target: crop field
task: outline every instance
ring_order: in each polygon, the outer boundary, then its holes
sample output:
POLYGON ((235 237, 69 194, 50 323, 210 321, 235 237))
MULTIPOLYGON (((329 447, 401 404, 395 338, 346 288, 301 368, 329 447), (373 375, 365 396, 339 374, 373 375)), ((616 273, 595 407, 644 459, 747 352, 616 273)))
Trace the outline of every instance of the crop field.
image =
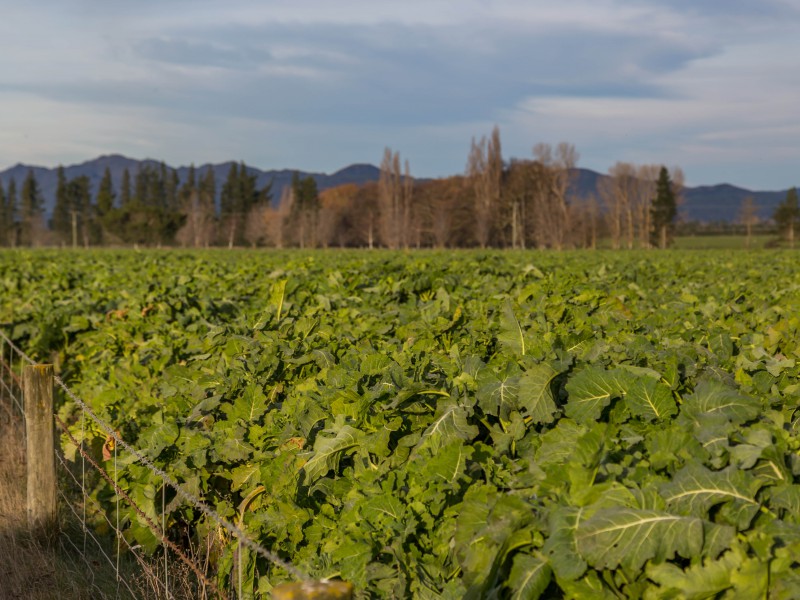
MULTIPOLYGON (((0 253, 0 320, 13 340, 40 361, 54 362, 64 381, 132 446, 297 569, 316 578, 340 578, 353 583, 358 598, 800 598, 800 275, 796 254, 787 252, 321 252, 41 252, 0 253)), ((207 550, 220 581, 233 576, 234 550, 227 537, 178 496, 162 499, 160 478, 122 453, 117 460, 121 485, 178 543, 207 550)), ((157 553, 160 541, 136 512, 116 508, 114 491, 100 479, 91 493, 110 514, 119 509, 126 537, 157 553)), ((291 574, 260 557, 246 555, 244 589, 264 594, 291 574)), ((71 399, 61 398, 58 414, 102 462, 106 435, 82 423, 71 399)), ((62 435, 64 456, 75 460, 76 445, 62 435)))

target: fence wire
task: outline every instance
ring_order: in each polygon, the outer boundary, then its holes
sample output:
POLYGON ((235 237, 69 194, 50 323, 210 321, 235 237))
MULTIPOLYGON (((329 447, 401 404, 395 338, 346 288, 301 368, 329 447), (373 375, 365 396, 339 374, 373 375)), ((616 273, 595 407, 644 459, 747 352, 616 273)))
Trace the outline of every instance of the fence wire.
MULTIPOLYGON (((120 569, 120 555, 123 549, 136 561, 158 597, 174 598, 174 592, 170 588, 170 555, 194 574, 200 587, 195 597, 206 599, 208 592, 224 600, 231 597, 206 575, 207 570, 170 539, 166 526, 166 509, 165 490, 167 486, 234 538, 237 542, 238 581, 234 582, 235 574, 231 573, 230 580, 235 598, 242 598, 242 549, 246 548, 282 569, 300 582, 310 582, 309 577, 293 565, 251 539, 245 531, 226 520, 194 494, 178 483, 139 451, 124 441, 117 431, 104 421, 56 375, 53 379, 57 387, 80 409, 81 437, 80 441, 73 435, 68 426, 58 415, 54 415, 56 425, 75 447, 80 459, 80 471, 77 461, 67 461, 60 447, 56 447, 56 461, 61 473, 59 495, 83 533, 82 548, 68 536, 61 536, 94 573, 95 566, 87 558, 89 544, 95 550, 91 555, 100 557, 116 573, 118 598, 121 593, 137 599, 136 586, 120 569), (161 479, 161 524, 157 523, 119 486, 116 467, 118 449, 123 449, 161 479), (119 502, 127 504, 157 537, 163 550, 163 577, 159 576, 152 560, 146 557, 140 546, 130 543, 121 530, 119 502), (85 447, 86 417, 106 434, 108 440, 114 440, 114 474, 110 473, 95 461, 85 447), (114 521, 87 489, 87 479, 103 478, 114 491, 114 497, 117 504, 114 521), (90 510, 92 519, 100 519, 115 535, 117 551, 112 553, 87 523, 90 510)), ((0 329, 0 403, 11 418, 20 419, 24 424, 23 371, 26 365, 36 365, 35 361, 21 349, 0 329)))
POLYGON ((107 436, 115 441, 115 449, 119 446, 131 453, 142 464, 148 467, 150 471, 157 475, 182 498, 190 503, 234 537, 244 546, 270 562, 280 567, 300 581, 310 581, 309 577, 290 563, 284 560, 274 553, 262 547, 251 539, 244 530, 228 522, 213 509, 203 502, 199 498, 175 481, 166 473, 140 452, 125 442, 117 432, 95 414, 93 410, 69 389, 59 376, 55 376, 55 382, 73 402, 81 408, 101 429, 107 436))
POLYGON ((22 372, 25 364, 34 364, 33 360, 21 350, 0 330, 0 397, 2 405, 9 418, 13 417, 12 409, 17 411, 17 417, 24 420, 24 406, 22 390, 22 372))

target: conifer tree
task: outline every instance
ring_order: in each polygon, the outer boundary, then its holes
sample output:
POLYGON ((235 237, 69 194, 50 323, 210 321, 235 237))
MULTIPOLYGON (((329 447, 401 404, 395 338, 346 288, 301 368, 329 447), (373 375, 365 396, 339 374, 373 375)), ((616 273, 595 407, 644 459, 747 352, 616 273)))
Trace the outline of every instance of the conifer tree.
POLYGON ((111 173, 109 168, 107 166, 100 182, 96 199, 96 205, 98 216, 101 218, 110 213, 114 206, 115 195, 111 173))
POLYGON ((0 180, 0 245, 5 246, 10 245, 9 235, 11 226, 8 210, 7 198, 5 192, 2 182, 0 180))
POLYGON ((43 219, 43 201, 40 189, 33 170, 29 169, 22 186, 20 194, 21 212, 21 243, 25 245, 39 246, 43 242, 44 226, 43 219))
POLYGON ((70 204, 68 194, 68 184, 63 166, 59 165, 57 172, 57 184, 55 198, 55 203, 51 220, 51 228, 55 234, 57 239, 62 243, 67 243, 71 238, 71 211, 73 207, 70 204))
POLYGON ((311 175, 301 179, 296 171, 293 176, 291 189, 293 198, 290 217, 298 236, 297 241, 301 248, 316 246, 316 231, 318 215, 320 207, 320 200, 316 181, 311 175))
POLYGON ((800 221, 800 208, 798 205, 798 196, 796 188, 791 188, 787 192, 785 199, 775 210, 773 217, 781 232, 789 244, 789 248, 794 248, 794 240, 796 230, 800 221))
POLYGON ((130 173, 128 169, 125 168, 122 175, 122 179, 120 187, 120 203, 121 207, 124 207, 130 203, 132 198, 131 183, 130 173))
POLYGON ((656 194, 651 206, 652 223, 651 238, 651 245, 663 249, 668 247, 672 240, 674 229, 674 221, 677 216, 677 203, 676 196, 668 170, 662 165, 656 185, 656 194))
POLYGON ((99 241, 99 234, 95 217, 95 211, 91 201, 91 183, 87 175, 72 178, 67 185, 67 196, 70 209, 72 232, 72 245, 77 246, 80 242, 86 247, 99 241))
POLYGON ((8 242, 11 247, 16 247, 19 242, 18 204, 17 191, 15 179, 13 177, 9 180, 6 196, 6 213, 8 221, 8 242))

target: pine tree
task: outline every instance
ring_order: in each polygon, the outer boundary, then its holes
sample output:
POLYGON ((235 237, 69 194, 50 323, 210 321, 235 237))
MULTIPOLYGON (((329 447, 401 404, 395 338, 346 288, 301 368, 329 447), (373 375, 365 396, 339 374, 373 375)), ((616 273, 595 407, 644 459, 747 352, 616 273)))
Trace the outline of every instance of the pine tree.
POLYGON ((0 246, 6 246, 10 245, 9 235, 10 229, 10 221, 8 211, 7 199, 4 188, 0 180, 0 246))
POLYGON ((790 248, 794 248, 795 231, 800 221, 800 208, 798 205, 798 196, 796 188, 792 188, 787 191, 786 197, 783 202, 779 204, 774 213, 773 218, 778 226, 782 234, 788 242, 790 248))
POLYGON ((86 247, 98 241, 99 235, 96 222, 94 207, 91 202, 91 181, 86 175, 72 178, 67 185, 67 196, 72 219, 73 247, 80 243, 86 247))
POLYGON ((209 246, 212 242, 216 219, 216 185, 215 174, 213 168, 208 167, 198 186, 199 201, 203 217, 201 227, 198 231, 198 245, 209 246))
POLYGON ((244 216, 241 212, 241 192, 238 167, 236 163, 232 163, 225 182, 222 187, 220 197, 220 216, 222 221, 223 233, 226 237, 227 246, 231 248, 235 245, 241 236, 241 224, 244 220, 244 216))
POLYGON ((130 173, 128 169, 125 168, 122 175, 122 179, 120 189, 120 203, 121 207, 124 207, 130 203, 132 198, 131 183, 130 173))
POLYGON ((111 173, 109 168, 107 166, 100 182, 96 199, 96 204, 98 216, 101 218, 110 213, 114 206, 115 195, 111 173))
POLYGON ((208 167, 199 184, 199 190, 202 201, 204 205, 211 209, 211 214, 216 214, 216 185, 215 174, 213 168, 208 167))
MULTIPOLYGON (((65 243, 71 240, 72 224, 72 217, 71 212, 73 208, 70 204, 70 200, 68 194, 68 184, 63 166, 59 165, 57 172, 57 184, 55 198, 55 203, 51 220, 51 228, 60 242, 65 243)), ((73 245, 78 242, 73 239, 73 245)))
POLYGON ((43 201, 40 189, 33 170, 30 168, 22 185, 20 196, 21 206, 21 244, 37 246, 43 242, 44 224, 42 221, 42 207, 43 201))
POLYGON ((651 245, 665 250, 671 242, 674 231, 674 221, 677 216, 677 205, 676 196, 668 170, 662 165, 656 185, 656 195, 652 202, 651 211, 652 216, 651 245))
POLYGON ((18 204, 16 184, 15 179, 12 177, 9 182, 6 197, 6 213, 8 221, 8 242, 11 247, 16 247, 19 242, 18 204))
POLYGON ((148 194, 150 190, 149 182, 150 178, 150 169, 145 165, 139 167, 134 178, 133 191, 133 201, 143 206, 148 204, 149 202, 148 194))

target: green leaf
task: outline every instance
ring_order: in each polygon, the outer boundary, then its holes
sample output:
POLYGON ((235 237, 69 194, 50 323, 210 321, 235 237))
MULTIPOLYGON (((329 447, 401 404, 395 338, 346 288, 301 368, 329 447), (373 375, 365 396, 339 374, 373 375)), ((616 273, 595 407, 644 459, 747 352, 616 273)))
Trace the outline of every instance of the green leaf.
POLYGON ((769 502, 770 506, 773 510, 784 510, 792 518, 797 522, 800 522, 800 485, 796 484, 785 484, 772 488, 769 502))
POLYGON ((514 355, 521 356, 525 355, 525 345, 524 334, 519 322, 515 314, 510 300, 506 300, 503 307, 500 320, 500 332, 498 335, 498 340, 500 344, 508 348, 514 355))
POLYGON ((375 526, 385 527, 389 527, 393 524, 401 524, 405 511, 406 506, 394 496, 386 495, 380 495, 369 499, 362 504, 362 513, 366 520, 375 526))
POLYGON ((580 423, 587 424, 598 419, 604 409, 614 397, 621 397, 635 380, 635 376, 623 369, 604 370, 596 367, 589 367, 579 372, 569 379, 565 387, 569 395, 565 410, 566 414, 580 423))
POLYGON ((448 399, 438 404, 434 420, 423 433, 417 447, 428 446, 435 452, 441 448, 457 440, 470 441, 477 436, 479 431, 477 426, 470 424, 468 420, 469 416, 467 409, 459 405, 455 401, 448 399))
POLYGON ((477 380, 478 388, 476 395, 479 405, 485 413, 507 419, 510 412, 516 408, 520 384, 520 379, 514 372, 513 368, 498 374, 493 373, 490 368, 484 368, 479 372, 477 380))
POLYGON ((648 421, 663 420, 676 414, 677 408, 672 392, 668 386, 658 381, 648 377, 638 377, 625 396, 625 401, 632 414, 648 421))
POLYGON ((685 558, 699 556, 703 548, 704 533, 703 522, 696 518, 679 516, 660 511, 619 507, 599 510, 587 520, 579 523, 575 535, 578 551, 590 565, 598 569, 614 569, 621 565, 628 570, 637 571, 649 560, 661 561, 672 558, 676 553, 685 558))
POLYGON ((544 558, 518 552, 514 557, 511 570, 508 578, 507 585, 512 591, 511 600, 536 600, 541 597, 550 582, 552 575, 550 566, 544 558))
POLYGON ((668 563, 652 564, 647 567, 647 577, 655 582, 658 586, 659 597, 666 598, 681 598, 687 600, 703 600, 716 597, 720 593, 732 586, 731 577, 731 572, 739 566, 740 562, 732 552, 728 552, 720 559, 691 565, 684 570, 673 564, 668 563))
POLYGON ((464 473, 467 465, 467 462, 471 457, 475 449, 470 446, 466 446, 460 441, 455 441, 444 447, 430 459, 426 461, 425 470, 425 474, 435 480, 438 479, 446 482, 451 485, 455 484, 464 473))
POLYGON ((303 467, 306 477, 305 484, 309 485, 332 470, 337 472, 341 458, 344 454, 359 446, 364 435, 363 432, 348 425, 343 425, 336 433, 335 437, 328 437, 318 436, 314 444, 313 453, 303 467))
POLYGON ((234 401, 233 405, 226 405, 223 409, 231 420, 242 420, 248 423, 255 423, 267 410, 267 398, 261 387, 255 384, 251 383, 245 389, 241 395, 234 401))
POLYGON ((366 581, 366 572, 367 566, 372 559, 373 555, 371 546, 366 541, 346 539, 341 545, 332 552, 331 557, 334 564, 338 565, 343 579, 361 588, 365 587, 366 581))
POLYGON ((551 385, 552 381, 561 371, 555 369, 551 363, 539 363, 528 369, 519 381, 518 401, 520 408, 524 409, 535 424, 553 423, 557 408, 551 385))
POLYGON ((231 437, 217 443, 213 446, 213 450, 219 459, 229 463, 239 463, 248 460, 252 455, 254 448, 249 444, 235 437, 231 437))
POLYGON ((682 411, 688 418, 696 419, 699 415, 719 415, 732 422, 739 424, 755 418, 761 411, 761 405, 758 399, 743 395, 735 389, 713 379, 705 379, 699 383, 692 394, 684 397, 682 411))
POLYGON ((549 530, 549 536, 544 545, 543 550, 558 578, 571 581, 577 579, 586 571, 587 563, 578 552, 576 537, 576 532, 583 514, 583 509, 566 506, 558 506, 550 512, 548 520, 549 530))
POLYGON ((256 464, 247 464, 236 468, 231 471, 231 489, 234 491, 259 483, 260 465, 256 464))
POLYGON ((711 507, 723 503, 730 503, 735 526, 740 530, 746 529, 762 505, 753 498, 762 484, 749 475, 733 466, 718 472, 711 471, 697 463, 691 463, 676 473, 671 481, 661 486, 660 492, 671 509, 683 514, 699 517, 706 517, 711 507))
POLYGON ((164 449, 169 447, 176 443, 180 435, 179 427, 173 422, 168 422, 154 425, 142 432, 139 438, 139 444, 145 449, 145 453, 152 458, 156 458, 164 449))
POLYGON ((275 308, 276 314, 276 321, 281 319, 284 304, 287 281, 286 279, 282 279, 275 282, 272 287, 270 294, 270 304, 275 308))

